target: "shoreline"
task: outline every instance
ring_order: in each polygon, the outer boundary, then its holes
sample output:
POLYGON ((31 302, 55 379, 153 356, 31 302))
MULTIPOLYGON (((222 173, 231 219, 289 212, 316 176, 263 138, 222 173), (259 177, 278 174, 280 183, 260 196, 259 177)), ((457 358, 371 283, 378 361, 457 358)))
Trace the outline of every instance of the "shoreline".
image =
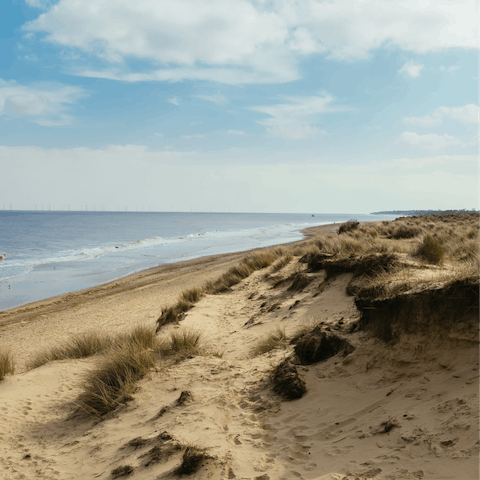
POLYGON ((231 267, 236 261, 247 253, 277 247, 283 245, 291 245, 302 243, 315 236, 332 230, 336 223, 332 223, 305 228, 301 232, 305 238, 292 242, 237 252, 209 255, 190 260, 186 260, 164 264, 142 270, 96 286, 61 294, 32 302, 5 310, 0 312, 0 331, 10 325, 33 321, 37 317, 55 313, 78 305, 87 302, 99 301, 108 297, 148 287, 158 286, 167 281, 171 275, 191 275, 192 268, 197 273, 202 268, 208 268, 212 270, 218 270, 219 274, 231 267))

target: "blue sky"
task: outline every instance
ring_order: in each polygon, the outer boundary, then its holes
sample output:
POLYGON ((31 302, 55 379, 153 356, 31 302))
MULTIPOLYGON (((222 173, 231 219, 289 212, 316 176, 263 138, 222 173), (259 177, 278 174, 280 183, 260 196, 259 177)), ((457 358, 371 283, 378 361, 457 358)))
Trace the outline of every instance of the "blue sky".
POLYGON ((22 210, 41 203, 58 209, 67 204, 76 209, 95 204, 116 210, 118 204, 133 209, 148 205, 183 210, 273 212, 333 212, 366 213, 377 210, 424 208, 478 208, 478 160, 478 18, 476 1, 304 0, 169 0, 13 0, 0 6, 0 163, 3 175, 0 203, 22 210))

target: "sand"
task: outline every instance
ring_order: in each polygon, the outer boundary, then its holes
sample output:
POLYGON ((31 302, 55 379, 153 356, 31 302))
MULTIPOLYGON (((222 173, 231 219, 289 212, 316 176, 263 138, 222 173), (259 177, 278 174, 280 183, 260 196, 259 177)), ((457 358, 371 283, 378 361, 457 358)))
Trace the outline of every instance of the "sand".
MULTIPOLYGON (((209 355, 192 357, 158 368, 141 381, 132 401, 100 419, 79 414, 75 404, 83 375, 97 359, 56 361, 27 372, 24 364, 45 347, 61 344, 73 334, 91 330, 117 331, 139 324, 154 325, 163 305, 173 304, 182 290, 217 277, 240 259, 242 254, 227 254, 153 269, 92 289, 25 306, 0 314, 0 347, 10 347, 15 355, 18 373, 0 382, 0 478, 7 480, 26 479, 111 479, 113 469, 129 464, 134 470, 125 479, 181 478, 173 472, 181 462, 181 450, 161 459, 151 451, 164 431, 181 444, 205 447, 209 457, 196 473, 182 478, 211 479, 304 479, 308 480, 399 479, 478 479, 479 416, 478 393, 478 338, 437 332, 430 337, 407 335, 392 347, 362 332, 348 333, 359 316, 352 297, 344 292, 352 274, 342 274, 325 284, 325 273, 311 275, 311 283, 302 292, 287 291, 288 285, 273 288, 264 270, 258 271, 224 294, 203 297, 179 325, 167 325, 158 333, 161 339, 177 328, 200 331, 210 351, 223 352, 222 358, 209 355), (289 334, 316 320, 347 337, 356 350, 345 357, 338 355, 318 364, 297 367, 309 390, 301 399, 286 402, 272 391, 271 379, 272 369, 292 352, 293 346, 252 357, 252 346, 279 325, 289 334), (185 390, 191 394, 182 406, 178 399, 185 390)), ((294 260, 281 273, 287 276, 306 267, 294 260)))

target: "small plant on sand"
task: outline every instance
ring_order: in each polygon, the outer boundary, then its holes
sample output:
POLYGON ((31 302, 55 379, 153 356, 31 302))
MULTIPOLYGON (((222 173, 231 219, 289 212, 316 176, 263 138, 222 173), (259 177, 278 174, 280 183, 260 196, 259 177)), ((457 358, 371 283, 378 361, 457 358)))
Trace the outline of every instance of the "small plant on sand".
POLYGON ((87 372, 83 384, 83 391, 77 400, 78 406, 88 414, 101 416, 115 409, 118 405, 130 400, 136 389, 136 382, 145 376, 154 365, 155 361, 153 352, 142 348, 136 344, 133 343, 112 348, 101 360, 96 368, 87 372))
POLYGON ((73 336, 65 345, 52 347, 36 355, 27 365, 27 369, 34 369, 52 361, 67 359, 75 359, 86 358, 106 351, 117 346, 121 347, 133 344, 145 349, 153 348, 156 342, 155 331, 153 327, 142 325, 138 325, 128 332, 111 335, 93 331, 73 336))
POLYGON ((275 349, 285 348, 288 344, 288 338, 286 334, 285 329, 279 326, 276 326, 275 330, 266 336, 258 342, 252 350, 252 355, 257 356, 261 355, 275 349))
POLYGON ((408 239, 413 238, 421 234, 423 230, 417 226, 402 224, 398 224, 394 229, 390 237, 390 238, 395 239, 408 239))
POLYGON ((284 268, 284 267, 292 261, 293 257, 292 253, 287 253, 275 262, 272 266, 272 272, 277 272, 284 268))
POLYGON ((193 445, 189 445, 185 450, 182 458, 182 462, 180 466, 176 469, 174 473, 178 475, 190 475, 194 473, 201 467, 203 462, 208 459, 211 459, 212 457, 206 453, 206 449, 193 445))
POLYGON ((243 258, 239 263, 231 268, 217 279, 213 281, 209 281, 202 289, 194 288, 182 293, 176 305, 172 306, 164 307, 160 316, 157 321, 157 333, 166 324, 179 322, 184 317, 184 313, 191 309, 198 300, 205 294, 217 294, 229 291, 231 287, 239 283, 244 279, 251 275, 254 271, 268 267, 279 257, 285 254, 284 248, 276 248, 274 249, 252 253, 243 258))
POLYGON ((141 325, 137 325, 131 330, 125 333, 122 333, 114 337, 113 338, 113 343, 121 347, 124 346, 133 345, 145 349, 153 349, 156 344, 156 335, 154 326, 141 325))
POLYGON ((442 244, 438 239, 431 235, 427 234, 424 237, 422 242, 416 252, 416 255, 422 257, 428 262, 434 264, 441 264, 445 255, 445 250, 442 244))
POLYGON ((202 298, 203 294, 203 293, 202 289, 195 287, 190 289, 183 292, 182 291, 181 298, 182 300, 188 303, 193 304, 197 302, 202 298))
POLYGON ((306 321, 297 328, 291 337, 292 339, 293 340, 307 333, 309 333, 314 330, 317 326, 321 324, 321 320, 317 318, 313 318, 307 321, 306 321))
POLYGON ((134 467, 130 465, 125 465, 117 467, 113 470, 112 470, 111 474, 113 478, 118 478, 122 477, 127 476, 133 473, 134 469, 134 467))
POLYGON ((4 379, 5 376, 9 374, 12 375, 14 374, 15 367, 13 358, 10 352, 6 350, 2 350, 4 351, 0 351, 0 381, 4 379))
POLYGON ((156 349, 157 352, 164 356, 168 356, 177 355, 181 356, 192 355, 198 355, 204 352, 201 347, 202 339, 202 333, 191 330, 191 329, 182 328, 173 330, 170 332, 166 339, 160 341, 156 349))
POLYGON ((33 359, 27 363, 27 369, 34 369, 53 361, 67 359, 76 359, 89 357, 106 350, 112 347, 113 343, 113 338, 109 335, 92 331, 86 333, 73 336, 65 345, 55 346, 48 349, 35 355, 33 359))
POLYGON ((338 230, 338 234, 346 233, 355 230, 359 227, 360 223, 358 221, 354 220, 349 220, 341 225, 338 230))
POLYGON ((205 289, 208 294, 216 294, 226 292, 233 286, 239 283, 244 279, 250 276, 253 272, 270 266, 278 256, 282 255, 283 250, 279 249, 274 250, 258 252, 247 256, 237 265, 229 269, 228 271, 215 281, 207 283, 205 289))

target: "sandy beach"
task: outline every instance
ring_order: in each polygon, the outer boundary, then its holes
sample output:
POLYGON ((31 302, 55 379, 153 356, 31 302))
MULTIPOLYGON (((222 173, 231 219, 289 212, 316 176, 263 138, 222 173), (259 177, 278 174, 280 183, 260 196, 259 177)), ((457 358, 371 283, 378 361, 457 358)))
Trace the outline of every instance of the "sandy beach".
MULTIPOLYGON (((224 293, 204 295, 179 321, 159 328, 158 340, 166 340, 173 330, 199 331, 208 351, 218 354, 188 355, 179 359, 158 359, 157 365, 141 380, 132 399, 101 418, 79 412, 77 402, 84 374, 94 367, 99 357, 54 361, 29 371, 27 366, 38 353, 64 343, 75 334, 93 331, 114 334, 141 324, 155 328, 163 307, 174 304, 182 292, 218 278, 240 262, 246 252, 213 256, 157 267, 90 289, 37 302, 0 313, 0 349, 10 349, 16 361, 16 372, 1 380, 0 476, 6 480, 27 479, 193 478, 270 480, 291 479, 320 480, 477 479, 479 446, 478 363, 478 285, 476 307, 455 319, 455 329, 439 325, 406 331, 393 342, 383 341, 367 327, 360 329, 366 308, 353 293, 359 281, 356 272, 342 271, 331 275, 327 267, 313 269, 311 238, 330 234, 338 224, 307 229, 306 240, 287 245, 293 258, 276 272, 272 266, 254 272, 224 293), (283 330, 290 340, 299 330, 331 333, 348 340, 349 347, 319 362, 298 361, 297 343, 291 342, 262 354, 252 354, 252 347, 276 329, 283 330), (299 399, 287 400, 272 388, 272 371, 290 357, 307 390, 299 399), (178 469, 186 448, 194 444, 207 452, 196 473, 182 475, 178 469)), ((441 268, 431 267, 436 276, 441 268)))

